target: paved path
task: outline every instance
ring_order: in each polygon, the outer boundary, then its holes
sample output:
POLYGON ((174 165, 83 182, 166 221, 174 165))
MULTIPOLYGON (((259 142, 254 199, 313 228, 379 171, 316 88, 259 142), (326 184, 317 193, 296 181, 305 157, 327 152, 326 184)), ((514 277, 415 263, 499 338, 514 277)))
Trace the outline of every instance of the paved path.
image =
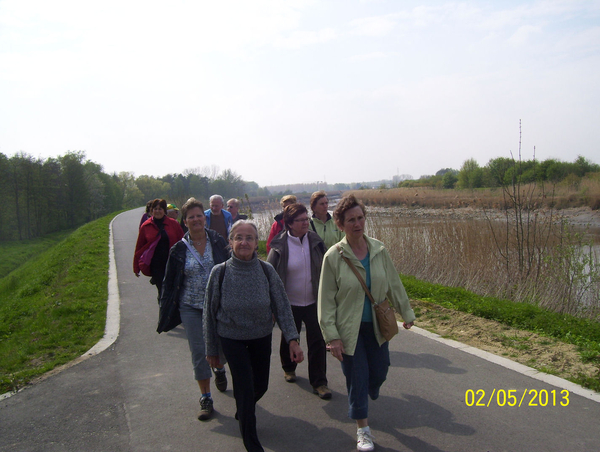
MULTIPOLYGON (((156 289, 144 278, 135 278, 130 267, 141 209, 118 215, 113 224, 116 265, 118 272, 120 302, 120 330, 117 340, 107 349, 11 397, 0 401, 0 451, 191 451, 214 452, 244 451, 234 416, 235 408, 231 389, 224 393, 213 392, 216 411, 214 418, 204 423, 197 421, 198 387, 193 379, 185 332, 181 327, 161 336, 155 332, 157 317, 156 289)), ((411 330, 402 332, 391 343, 391 369, 378 401, 370 403, 370 422, 376 441, 376 451, 385 451, 595 451, 600 449, 600 402, 571 392, 568 407, 560 406, 562 387, 577 388, 559 379, 554 380, 558 387, 528 376, 411 330), (484 389, 486 405, 492 391, 515 389, 518 402, 526 389, 550 394, 548 406, 527 407, 534 394, 527 393, 521 407, 499 407, 495 396, 489 407, 470 407, 465 404, 465 392, 484 389), (553 407, 552 391, 556 391, 556 403, 553 407)), ((328 357, 330 387, 334 393, 332 401, 323 401, 311 393, 305 363, 299 366, 299 384, 284 383, 277 356, 273 354, 270 389, 257 408, 259 436, 266 450, 292 452, 321 451, 355 451, 355 424, 347 418, 346 393, 339 362, 328 357)), ((279 335, 276 329, 274 343, 278 343, 279 335)))

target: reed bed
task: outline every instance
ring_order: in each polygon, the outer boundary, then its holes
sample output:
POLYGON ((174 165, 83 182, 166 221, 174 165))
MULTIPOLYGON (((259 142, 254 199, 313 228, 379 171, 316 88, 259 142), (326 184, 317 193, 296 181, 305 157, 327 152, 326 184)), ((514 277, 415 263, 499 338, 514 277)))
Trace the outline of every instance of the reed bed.
MULTIPOLYGON (((527 271, 518 268, 519 255, 524 255, 508 235, 510 230, 503 221, 477 218, 457 219, 446 216, 431 218, 401 217, 390 209, 369 210, 367 229, 368 234, 383 241, 389 250, 398 271, 433 283, 454 287, 461 287, 483 296, 490 296, 535 304, 557 312, 572 314, 585 318, 600 319, 600 267, 598 257, 583 234, 578 233, 564 223, 555 224, 543 247, 531 250, 527 271), (498 241, 503 244, 504 250, 497 246, 498 241)), ((549 227, 547 223, 540 222, 538 227, 549 227)))
MULTIPOLYGON (((355 190, 344 193, 352 193, 363 201, 366 205, 377 206, 401 206, 405 207, 444 208, 452 209, 456 208, 473 207, 493 209, 506 209, 510 207, 510 203, 506 199, 501 187, 494 188, 466 189, 440 189, 429 187, 421 187, 403 188, 355 190)), ((568 178, 558 184, 524 184, 519 187, 524 191, 531 192, 539 199, 538 208, 562 208, 587 206, 593 209, 600 209, 600 174, 595 173, 582 178, 568 178)))

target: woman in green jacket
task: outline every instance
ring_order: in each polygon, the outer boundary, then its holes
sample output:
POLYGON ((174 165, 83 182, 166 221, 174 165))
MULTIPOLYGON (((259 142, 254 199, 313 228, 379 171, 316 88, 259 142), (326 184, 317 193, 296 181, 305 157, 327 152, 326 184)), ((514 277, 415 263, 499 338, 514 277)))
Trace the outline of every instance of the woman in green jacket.
POLYGON ((310 224, 311 229, 319 235, 324 242, 327 249, 329 248, 339 241, 344 237, 344 233, 339 230, 336 226, 333 219, 328 211, 328 198, 326 192, 322 190, 312 193, 310 201, 310 205, 313 215, 310 224))
POLYGON ((357 450, 362 451, 372 451, 374 447, 368 421, 368 396, 373 400, 378 398, 380 388, 386 378, 390 363, 388 343, 380 334, 373 308, 358 279, 341 255, 347 257, 355 266, 365 281, 374 299, 379 303, 387 297, 390 303, 404 318, 404 328, 408 329, 414 325, 415 316, 404 288, 387 250, 381 242, 365 235, 365 207, 352 194, 340 200, 334 213, 336 224, 347 235, 336 245, 329 249, 325 255, 320 280, 318 302, 318 317, 325 341, 330 344, 331 354, 341 362, 348 390, 349 417, 357 421, 357 450))

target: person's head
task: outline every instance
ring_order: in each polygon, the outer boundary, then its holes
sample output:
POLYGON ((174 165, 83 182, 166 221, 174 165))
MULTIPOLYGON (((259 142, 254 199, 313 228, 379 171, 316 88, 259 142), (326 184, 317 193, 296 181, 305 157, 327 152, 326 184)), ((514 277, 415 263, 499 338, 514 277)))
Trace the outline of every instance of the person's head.
POLYGON ((297 202, 297 199, 295 195, 286 195, 281 198, 280 203, 280 204, 283 210, 286 206, 297 202))
POLYGON ((258 247, 258 231, 256 225, 252 222, 248 220, 240 220, 233 224, 229 236, 229 243, 235 257, 242 260, 251 260, 258 247))
POLYGON ((313 193, 310 200, 310 205, 311 209, 315 216, 319 218, 323 217, 327 215, 328 207, 328 198, 326 192, 322 190, 313 193))
POLYGON ((288 230, 292 236, 299 237, 303 237, 308 232, 309 226, 309 221, 308 212, 306 208, 303 204, 295 203, 285 207, 283 211, 283 220, 286 230, 288 230))
POLYGON ((175 204, 168 204, 167 207, 167 216, 168 216, 176 220, 178 219, 179 211, 179 210, 175 204))
POLYGON ((234 198, 227 200, 227 209, 231 214, 233 218, 236 218, 238 214, 239 210, 240 202, 238 199, 234 198))
POLYGON ((152 201, 151 209, 151 213, 152 217, 159 220, 163 218, 166 214, 167 210, 167 204, 165 200, 157 198, 152 201))
POLYGON ((191 231, 195 231, 195 229, 204 229, 206 217, 205 217, 203 204, 199 201, 194 198, 190 198, 182 207, 181 211, 182 213, 182 217, 187 228, 191 231))
POLYGON ((220 215, 222 210, 224 206, 224 201, 222 196, 217 194, 210 196, 209 203, 210 209, 212 214, 219 215, 220 215))
POLYGON ((146 205, 145 212, 147 215, 151 215, 152 205, 152 204, 154 200, 149 200, 146 205))
POLYGON ((334 211, 334 217, 336 224, 340 229, 345 230, 346 222, 347 218, 347 214, 352 210, 353 218, 360 209, 360 216, 362 216, 363 222, 366 217, 366 210, 364 204, 357 199, 353 194, 351 194, 342 198, 337 205, 334 211))

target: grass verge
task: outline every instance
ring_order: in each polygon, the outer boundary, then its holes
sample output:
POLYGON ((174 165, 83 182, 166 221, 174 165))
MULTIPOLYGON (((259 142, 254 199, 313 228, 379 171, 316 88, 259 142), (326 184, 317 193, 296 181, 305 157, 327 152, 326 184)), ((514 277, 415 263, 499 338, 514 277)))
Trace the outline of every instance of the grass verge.
MULTIPOLYGON (((599 368, 595 376, 580 375, 569 379, 574 382, 590 389, 600 392, 600 323, 590 320, 577 318, 570 315, 555 313, 530 304, 518 303, 491 297, 482 297, 461 288, 452 288, 419 280, 410 275, 401 275, 403 283, 410 298, 428 302, 430 308, 435 310, 435 305, 470 314, 486 319, 493 320, 501 324, 554 339, 577 346, 582 362, 592 363, 599 368)), ((515 346, 520 342, 512 337, 513 348, 518 349, 524 345, 515 346)), ((415 313, 418 319, 420 313, 417 307, 415 313)))
POLYGON ((20 241, 0 242, 0 255, 2 255, 2 259, 0 262, 0 278, 3 278, 28 260, 40 254, 62 240, 70 234, 72 230, 58 232, 42 237, 34 239, 20 241))
POLYGON ((109 224, 115 214, 111 214, 79 228, 51 248, 28 261, 0 281, 0 393, 17 390, 38 376, 81 355, 90 348, 102 337, 106 319, 106 303, 108 295, 108 254, 109 224))

